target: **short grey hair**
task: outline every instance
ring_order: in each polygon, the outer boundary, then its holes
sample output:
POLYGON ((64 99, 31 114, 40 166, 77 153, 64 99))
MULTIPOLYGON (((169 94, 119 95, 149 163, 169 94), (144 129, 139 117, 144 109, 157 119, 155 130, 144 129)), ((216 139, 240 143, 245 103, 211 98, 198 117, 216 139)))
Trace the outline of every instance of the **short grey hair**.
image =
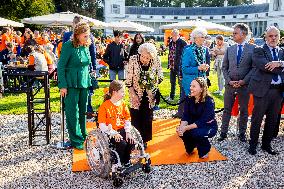
POLYGON ((179 33, 180 33, 178 29, 173 29, 171 33, 172 34, 179 35, 179 33))
POLYGON ((140 54, 144 51, 148 52, 152 57, 154 60, 157 56, 157 50, 155 45, 151 43, 144 43, 140 45, 138 49, 138 53, 140 54))
POLYGON ((191 32, 190 36, 191 38, 189 39, 193 42, 195 42, 195 38, 198 37, 206 37, 207 35, 207 30, 203 28, 196 28, 191 32))
POLYGON ((280 38, 280 31, 277 27, 273 26, 268 26, 265 31, 265 37, 267 34, 268 33, 272 30, 276 30, 279 35, 280 38))

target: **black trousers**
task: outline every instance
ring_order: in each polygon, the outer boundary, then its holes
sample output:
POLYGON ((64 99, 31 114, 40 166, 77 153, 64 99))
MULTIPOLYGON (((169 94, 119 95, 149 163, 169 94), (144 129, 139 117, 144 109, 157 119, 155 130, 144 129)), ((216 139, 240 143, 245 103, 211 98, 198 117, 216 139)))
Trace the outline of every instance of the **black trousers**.
POLYGON ((148 107, 150 106, 149 105, 148 98, 144 92, 144 94, 142 98, 140 106, 138 110, 136 109, 131 108, 130 111, 131 119, 131 123, 140 133, 144 143, 149 141, 152 140, 152 129, 153 113, 153 109, 148 107))
POLYGON ((282 97, 282 93, 280 89, 270 89, 264 97, 258 97, 254 96, 254 108, 252 114, 251 122, 250 135, 251 140, 250 141, 250 147, 252 148, 256 148, 258 141, 260 130, 261 125, 264 115, 266 115, 265 123, 264 128, 262 139, 262 146, 267 147, 271 147, 271 142, 273 138, 274 132, 277 122, 278 113, 279 113, 281 107, 282 97))
POLYGON ((279 132, 281 117, 281 111, 284 104, 284 99, 283 97, 280 110, 278 114, 277 122, 275 127, 273 137, 277 137, 279 132))
POLYGON ((211 147, 211 145, 208 139, 216 135, 217 130, 210 130, 202 128, 195 128, 197 129, 192 129, 184 132, 183 136, 181 136, 182 140, 183 140, 186 151, 189 154, 193 151, 196 146, 197 148, 199 156, 199 157, 203 157, 205 155, 210 151, 211 147))
POLYGON ((125 128, 118 130, 119 133, 123 138, 124 139, 119 141, 121 142, 116 142, 114 138, 111 138, 110 141, 114 146, 120 158, 122 164, 125 164, 129 162, 130 158, 130 154, 133 148, 134 148, 134 144, 130 144, 130 143, 126 141, 126 133, 124 129, 125 128))

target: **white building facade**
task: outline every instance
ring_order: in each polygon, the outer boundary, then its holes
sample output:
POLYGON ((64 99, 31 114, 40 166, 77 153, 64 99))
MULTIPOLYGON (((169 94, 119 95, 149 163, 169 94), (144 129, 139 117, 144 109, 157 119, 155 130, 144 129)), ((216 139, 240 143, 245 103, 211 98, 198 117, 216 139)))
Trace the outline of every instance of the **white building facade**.
POLYGON ((149 35, 163 36, 163 31, 158 28, 162 25, 194 19, 201 19, 216 23, 220 23, 228 26, 232 26, 237 23, 245 23, 249 25, 253 34, 253 36, 258 37, 263 34, 267 26, 274 25, 280 29, 284 29, 284 2, 281 0, 267 0, 268 3, 240 6, 226 6, 226 0, 223 7, 186 7, 183 2, 180 7, 147 7, 129 6, 125 6, 125 0, 106 0, 104 7, 105 22, 110 22, 122 20, 127 20, 139 23, 153 28, 156 30, 149 35))

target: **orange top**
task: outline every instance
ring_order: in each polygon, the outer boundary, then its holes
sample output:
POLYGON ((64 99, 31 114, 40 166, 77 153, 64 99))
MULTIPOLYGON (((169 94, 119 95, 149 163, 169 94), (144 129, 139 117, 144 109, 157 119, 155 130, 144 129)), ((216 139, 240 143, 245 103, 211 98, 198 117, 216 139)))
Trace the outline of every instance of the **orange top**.
POLYGON ((29 55, 28 60, 29 61, 29 65, 34 65, 35 59, 33 55, 29 55))
POLYGON ((59 60, 61 52, 63 42, 62 41, 58 44, 57 49, 57 54, 59 60))
POLYGON ((110 124, 111 124, 113 129, 116 130, 118 130, 124 128, 125 122, 125 121, 130 120, 130 113, 128 108, 124 102, 122 102, 120 106, 117 106, 113 104, 110 100, 106 100, 106 101, 102 103, 103 104, 99 107, 98 114, 98 123, 104 123, 108 126, 110 124))
POLYGON ((51 41, 54 41, 56 38, 56 34, 51 34, 50 37, 51 41))
POLYGON ((53 61, 50 55, 45 51, 43 52, 45 53, 43 53, 46 60, 47 61, 47 65, 52 65, 53 63, 53 61))
POLYGON ((2 38, 0 46, 0 51, 1 51, 7 48, 6 45, 7 42, 11 42, 11 40, 9 36, 5 33, 2 35, 2 38))
POLYGON ((44 39, 40 37, 37 41, 38 44, 41 45, 45 45, 51 42, 48 40, 44 40, 44 39))

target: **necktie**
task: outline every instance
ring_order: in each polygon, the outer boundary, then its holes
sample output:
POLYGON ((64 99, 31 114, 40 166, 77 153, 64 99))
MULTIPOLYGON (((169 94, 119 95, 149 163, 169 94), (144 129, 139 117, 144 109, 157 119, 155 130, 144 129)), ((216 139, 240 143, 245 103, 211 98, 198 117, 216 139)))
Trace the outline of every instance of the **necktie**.
POLYGON ((242 53, 243 49, 242 50, 242 45, 238 45, 238 49, 237 58, 237 65, 239 65, 242 53))
MULTIPOLYGON (((278 57, 276 51, 276 49, 274 48, 272 49, 273 57, 273 61, 278 61, 278 57)), ((273 74, 273 78, 272 76, 273 81, 277 82, 278 80, 278 75, 277 74, 273 74)))

